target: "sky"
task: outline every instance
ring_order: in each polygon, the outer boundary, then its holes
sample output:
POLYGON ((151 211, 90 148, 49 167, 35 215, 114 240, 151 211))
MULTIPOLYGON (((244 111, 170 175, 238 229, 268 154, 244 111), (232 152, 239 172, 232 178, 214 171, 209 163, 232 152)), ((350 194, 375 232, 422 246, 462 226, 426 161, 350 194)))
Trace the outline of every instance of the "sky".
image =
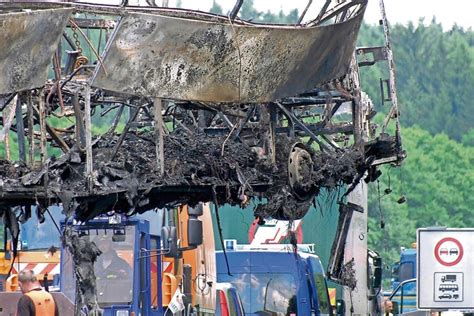
MULTIPOLYGON (((434 15, 437 21, 442 23, 444 30, 449 30, 455 23, 465 28, 474 27, 474 19, 472 15, 474 12, 474 0, 385 0, 387 16, 391 24, 400 23, 405 24, 412 20, 416 25, 419 19, 423 17, 428 24, 434 15)), ((297 8, 301 13, 309 0, 254 0, 254 4, 257 10, 277 12, 281 9, 287 13, 292 9, 297 8)), ((365 19, 367 23, 374 24, 380 19, 379 0, 369 0, 369 6, 365 15, 365 19)), ((182 0, 183 8, 197 9, 207 11, 212 6, 213 0, 182 0)), ((223 8, 225 12, 231 9, 235 3, 235 0, 216 0, 223 8)), ((325 0, 313 0, 312 8, 316 11, 325 0)), ((175 0, 169 0, 170 7, 177 1, 175 0)), ((309 10, 307 15, 314 16, 309 10)), ((160 0, 155 0, 159 4, 160 0)))

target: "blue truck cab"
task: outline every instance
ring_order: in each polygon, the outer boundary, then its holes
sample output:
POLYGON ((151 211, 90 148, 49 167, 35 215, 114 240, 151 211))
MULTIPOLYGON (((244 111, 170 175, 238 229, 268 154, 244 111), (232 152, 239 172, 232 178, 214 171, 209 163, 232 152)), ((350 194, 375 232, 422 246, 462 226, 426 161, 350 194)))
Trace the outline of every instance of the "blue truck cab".
POLYGON ((396 263, 392 266, 392 290, 395 290, 400 283, 406 280, 416 278, 417 249, 413 248, 405 249, 402 248, 400 255, 400 261, 396 263))
POLYGON ((328 315, 332 314, 325 274, 319 257, 313 254, 301 252, 293 252, 290 248, 272 249, 264 249, 265 244, 254 249, 249 247, 236 250, 226 251, 227 259, 222 251, 216 251, 217 281, 230 283, 237 289, 242 300, 245 315, 328 315), (229 271, 226 266, 228 261, 229 271))
MULTIPOLYGON (((160 236, 150 234, 150 223, 146 220, 130 219, 119 225, 109 223, 106 219, 99 219, 74 227, 89 240, 98 244, 99 249, 103 252, 107 251, 104 247, 112 248, 116 255, 114 261, 120 260, 122 266, 120 270, 106 269, 103 273, 99 272, 99 262, 94 263, 94 269, 97 277, 96 284, 97 288, 98 304, 103 310, 103 316, 128 315, 138 311, 140 315, 165 315, 161 303, 161 296, 158 289, 161 289, 161 269, 157 269, 161 264, 161 256, 153 255, 160 250, 160 236)), ((75 303, 76 290, 75 277, 71 255, 64 248, 61 257, 61 290, 71 301, 75 303)))
POLYGON ((392 266, 392 277, 391 282, 392 288, 392 292, 387 294, 388 298, 397 305, 397 314, 401 314, 413 312, 417 311, 416 304, 416 278, 417 256, 417 251, 416 246, 414 243, 411 248, 406 249, 402 247, 400 254, 400 261, 396 263, 392 266))

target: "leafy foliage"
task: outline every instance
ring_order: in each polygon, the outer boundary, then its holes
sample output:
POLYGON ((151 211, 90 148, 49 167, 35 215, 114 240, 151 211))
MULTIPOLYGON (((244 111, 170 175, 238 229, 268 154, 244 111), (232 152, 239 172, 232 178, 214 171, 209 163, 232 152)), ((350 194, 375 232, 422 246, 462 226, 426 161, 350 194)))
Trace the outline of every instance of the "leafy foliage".
POLYGON ((209 11, 210 12, 216 14, 223 14, 223 10, 221 5, 220 5, 214 0, 213 3, 213 5, 209 11))
MULTIPOLYGON (((412 126, 416 124, 434 134, 442 132, 457 140, 461 140, 464 134, 472 128, 474 119, 474 113, 471 109, 474 98, 474 75, 474 32, 454 26, 449 32, 443 32, 442 26, 433 19, 427 27, 421 19, 417 26, 411 23, 407 26, 395 25, 392 29, 392 41, 395 59, 397 76, 397 88, 402 115, 401 119, 404 126, 412 126)), ((363 69, 362 74, 363 87, 374 100, 378 111, 386 112, 388 108, 381 106, 379 86, 379 78, 388 78, 380 67, 369 67, 373 69, 363 69)), ((364 24, 359 36, 359 46, 374 46, 383 44, 383 34, 380 27, 364 24)))
MULTIPOLYGON (((243 3, 241 8, 239 12, 239 17, 243 19, 261 23, 295 24, 299 18, 299 14, 297 9, 292 10, 286 15, 281 9, 277 15, 269 11, 265 12, 259 11, 254 8, 254 4, 253 0, 247 0, 243 2, 243 3)), ((214 0, 209 12, 217 14, 224 14, 222 6, 215 0, 214 0)))
MULTIPOLYGON (((295 24, 298 20, 299 14, 297 9, 292 9, 287 15, 281 9, 276 15, 269 10, 265 12, 256 10, 254 7, 254 0, 245 0, 239 12, 239 16, 243 19, 261 23, 267 23, 290 24, 295 24)), ((215 7, 215 1, 214 4, 215 7)))
POLYGON ((471 215, 474 202, 474 197, 471 193, 474 182, 474 147, 461 144, 451 139, 445 134, 432 135, 418 126, 403 129, 403 137, 408 156, 403 166, 398 169, 387 167, 380 181, 380 194, 383 195, 385 190, 389 188, 394 191, 389 195, 382 197, 379 205, 377 184, 370 185, 369 202, 369 245, 374 249, 381 251, 385 262, 389 263, 397 261, 399 246, 409 247, 411 243, 416 240, 416 228, 435 226, 462 227, 474 227, 474 219, 471 215), (381 229, 379 223, 380 209, 385 218, 385 228, 381 229), (396 203, 400 196, 406 196, 406 203, 402 204, 396 203))

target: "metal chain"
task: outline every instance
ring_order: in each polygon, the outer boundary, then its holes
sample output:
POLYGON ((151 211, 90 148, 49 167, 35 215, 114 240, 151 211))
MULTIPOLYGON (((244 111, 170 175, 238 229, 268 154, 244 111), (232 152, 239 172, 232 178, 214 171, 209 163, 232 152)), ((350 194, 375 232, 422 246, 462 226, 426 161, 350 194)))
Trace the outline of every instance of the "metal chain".
POLYGON ((82 50, 80 42, 78 33, 77 32, 77 27, 74 25, 72 25, 71 28, 73 32, 73 37, 75 42, 76 48, 81 54, 82 52, 82 50))

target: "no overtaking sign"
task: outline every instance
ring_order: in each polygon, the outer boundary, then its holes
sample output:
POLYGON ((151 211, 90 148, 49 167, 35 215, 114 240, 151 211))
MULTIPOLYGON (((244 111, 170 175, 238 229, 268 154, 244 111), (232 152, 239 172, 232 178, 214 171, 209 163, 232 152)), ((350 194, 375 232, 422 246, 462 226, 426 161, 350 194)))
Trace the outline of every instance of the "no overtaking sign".
POLYGON ((417 300, 418 309, 445 309, 470 310, 474 309, 474 274, 471 272, 474 267, 474 229, 418 229, 417 234, 418 256, 417 277, 418 275, 417 300))

